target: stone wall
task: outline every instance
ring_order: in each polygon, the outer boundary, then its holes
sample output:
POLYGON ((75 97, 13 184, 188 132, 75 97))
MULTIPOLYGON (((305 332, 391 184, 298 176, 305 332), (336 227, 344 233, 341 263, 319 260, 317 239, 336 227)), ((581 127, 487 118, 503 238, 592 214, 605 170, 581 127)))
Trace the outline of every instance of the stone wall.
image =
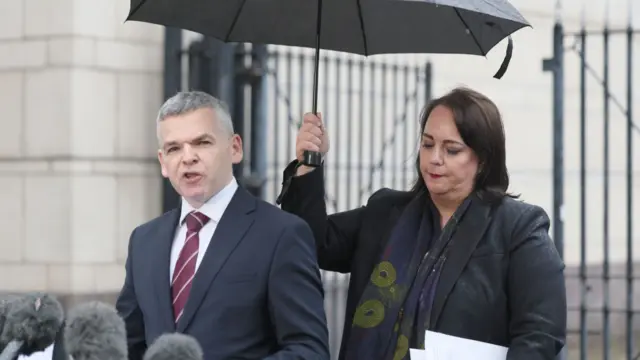
POLYGON ((0 216, 0 289, 7 291, 43 290, 65 295, 114 293, 122 284, 128 237, 134 226, 160 213, 160 183, 155 157, 155 113, 162 100, 163 32, 160 26, 132 23, 123 24, 129 5, 128 0, 0 0, 0 124, 0 198, 3 204, 0 216))

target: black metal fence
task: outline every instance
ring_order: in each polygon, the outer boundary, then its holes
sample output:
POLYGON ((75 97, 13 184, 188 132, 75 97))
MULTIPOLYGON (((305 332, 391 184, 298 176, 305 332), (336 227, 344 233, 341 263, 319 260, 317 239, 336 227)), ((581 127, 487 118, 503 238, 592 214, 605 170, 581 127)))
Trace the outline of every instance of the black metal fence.
MULTIPOLYGON (((383 186, 406 189, 412 179, 414 158, 418 143, 417 133, 419 112, 430 97, 430 65, 420 65, 360 58, 337 53, 325 53, 320 60, 319 104, 331 141, 331 148, 325 161, 327 203, 329 212, 349 210, 362 205, 373 190, 383 186)), ((303 49, 274 48, 269 52, 267 69, 268 107, 267 185, 264 194, 267 201, 274 202, 280 190, 283 169, 295 156, 294 148, 298 122, 311 107, 312 89, 313 54, 303 49)), ((326 309, 329 322, 331 348, 335 358, 340 345, 349 275, 323 271, 326 295, 326 309)))
MULTIPOLYGON (((413 166, 418 144, 418 115, 431 96, 431 64, 418 61, 398 60, 391 57, 366 58, 331 52, 323 52, 321 57, 318 108, 321 113, 331 140, 331 149, 325 161, 328 212, 351 209, 362 205, 373 190, 386 186, 399 189, 408 188, 413 176, 413 166)), ((169 29, 166 36, 165 55, 165 96, 170 96, 180 89, 198 89, 208 92, 230 104, 235 129, 244 139, 245 159, 235 170, 235 175, 244 186, 267 201, 274 203, 280 190, 283 169, 295 156, 294 147, 298 124, 303 114, 311 110, 314 54, 309 49, 224 44, 212 39, 199 39, 183 47, 182 32, 169 29)), ((323 271, 323 278, 332 354, 336 359, 341 339, 349 275, 323 271)), ((167 181, 164 187, 164 208, 175 207, 177 196, 167 181)))
POLYGON ((636 345, 640 339, 640 324, 637 315, 640 305, 635 269, 634 242, 640 239, 634 232, 633 225, 640 217, 634 210, 634 189, 640 185, 634 176, 640 170, 638 157, 634 159, 634 141, 638 136, 640 129, 634 121, 634 46, 636 30, 631 26, 621 29, 603 28, 592 30, 584 28, 574 33, 566 32, 561 23, 556 23, 554 30, 554 57, 544 61, 543 67, 553 75, 554 197, 553 236, 561 253, 570 242, 579 252, 579 266, 567 266, 567 281, 569 300, 569 330, 570 334, 569 359, 640 359, 640 354, 636 345), (565 228, 563 222, 565 217, 576 217, 579 229, 565 228), (567 110, 577 110, 580 119, 570 119, 565 116, 567 110), (564 161, 573 154, 577 154, 577 161, 564 161), (565 190, 569 198, 578 201, 565 203, 565 190), (602 165, 593 167, 594 157, 602 165), (573 78, 576 82, 564 83, 566 78, 573 78), (579 69, 575 75, 566 70, 579 69), (576 148, 570 146, 577 137, 576 148))

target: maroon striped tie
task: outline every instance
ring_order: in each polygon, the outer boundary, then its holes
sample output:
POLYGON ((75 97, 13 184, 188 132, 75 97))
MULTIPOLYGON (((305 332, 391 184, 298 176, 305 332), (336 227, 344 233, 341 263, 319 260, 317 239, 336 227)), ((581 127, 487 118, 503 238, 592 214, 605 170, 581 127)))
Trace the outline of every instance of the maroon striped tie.
POLYGON ((188 214, 185 219, 187 227, 186 239, 175 266, 171 287, 172 289, 173 307, 175 323, 177 323, 182 315, 185 306, 190 292, 192 282, 195 275, 196 264, 199 248, 199 240, 198 231, 210 220, 207 216, 201 213, 195 211, 188 214))

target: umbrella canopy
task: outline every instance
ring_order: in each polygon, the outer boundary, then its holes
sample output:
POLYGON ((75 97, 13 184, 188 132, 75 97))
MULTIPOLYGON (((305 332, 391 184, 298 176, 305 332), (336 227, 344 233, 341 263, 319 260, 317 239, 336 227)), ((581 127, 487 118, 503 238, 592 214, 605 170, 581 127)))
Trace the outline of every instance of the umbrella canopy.
POLYGON ((321 33, 319 48, 365 55, 400 53, 439 53, 485 55, 498 43, 517 30, 530 25, 516 9, 505 0, 239 0, 132 0, 128 19, 190 30, 228 42, 244 42, 316 48, 318 27, 321 33), (321 27, 316 26, 319 8, 321 9, 321 27))
MULTIPOLYGON (((513 45, 510 34, 526 26, 531 26, 514 7, 505 0, 132 0, 128 19, 190 30, 228 42, 243 42, 316 48, 312 113, 317 113, 319 50, 324 49, 366 55, 400 53, 436 53, 485 55, 498 43, 508 36, 509 41, 505 57, 500 68, 494 77, 501 78, 508 66, 512 53, 513 45)), ((323 160, 320 153, 306 152, 303 164, 311 166, 319 166, 323 160)))

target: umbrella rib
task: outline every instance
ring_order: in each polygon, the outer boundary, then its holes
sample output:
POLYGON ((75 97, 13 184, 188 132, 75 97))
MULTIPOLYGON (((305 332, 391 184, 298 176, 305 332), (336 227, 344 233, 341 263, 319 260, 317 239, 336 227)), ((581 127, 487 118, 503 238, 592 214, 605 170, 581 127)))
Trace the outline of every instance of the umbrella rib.
POLYGON ((468 30, 470 35, 471 35, 475 43, 478 47, 481 53, 481 55, 486 57, 486 53, 483 49, 478 40, 473 32, 469 27, 467 23, 462 16, 459 11, 458 8, 454 8, 454 10, 456 14, 463 24, 466 30, 468 30))
POLYGON ((358 12, 360 23, 360 27, 362 35, 363 41, 364 52, 364 56, 368 56, 368 52, 367 39, 364 22, 364 17, 362 11, 361 0, 357 0, 358 12))
POLYGON ((225 37, 225 42, 229 42, 230 35, 231 35, 235 27, 241 13, 245 4, 246 4, 246 0, 243 0, 237 11, 235 15, 232 23, 225 37))

